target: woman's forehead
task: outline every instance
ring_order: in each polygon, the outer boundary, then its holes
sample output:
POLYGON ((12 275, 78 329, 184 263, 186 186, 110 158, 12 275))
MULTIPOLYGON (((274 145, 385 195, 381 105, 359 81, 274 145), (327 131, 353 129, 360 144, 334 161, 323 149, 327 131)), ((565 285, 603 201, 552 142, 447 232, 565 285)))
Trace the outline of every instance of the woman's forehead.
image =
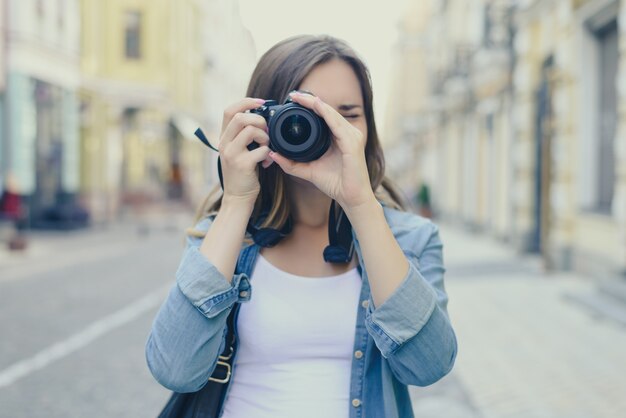
POLYGON ((342 60, 337 59, 316 66, 305 78, 298 89, 309 91, 334 107, 338 107, 342 105, 354 105, 363 106, 362 100, 361 87, 358 79, 351 66, 342 60))

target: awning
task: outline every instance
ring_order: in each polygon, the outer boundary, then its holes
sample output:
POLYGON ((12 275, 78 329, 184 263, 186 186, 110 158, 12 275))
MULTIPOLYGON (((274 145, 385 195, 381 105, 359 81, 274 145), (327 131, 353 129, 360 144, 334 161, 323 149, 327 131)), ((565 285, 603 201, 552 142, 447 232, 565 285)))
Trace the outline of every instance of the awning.
POLYGON ((172 125, 178 130, 182 137, 194 142, 198 141, 194 134, 195 131, 201 126, 199 122, 196 121, 192 118, 184 114, 175 114, 171 119, 172 125))

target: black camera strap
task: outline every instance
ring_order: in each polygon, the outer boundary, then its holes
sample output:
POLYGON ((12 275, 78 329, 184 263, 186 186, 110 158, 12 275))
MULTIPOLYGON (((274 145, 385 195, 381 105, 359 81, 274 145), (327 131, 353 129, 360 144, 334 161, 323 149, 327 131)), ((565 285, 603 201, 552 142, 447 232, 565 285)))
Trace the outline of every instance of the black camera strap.
MULTIPOLYGON (((352 259, 354 252, 354 243, 352 237, 352 227, 344 211, 340 207, 337 214, 335 199, 330 204, 328 227, 329 244, 324 250, 323 255, 325 262, 336 263, 347 263, 352 259)), ((246 231, 250 234, 257 245, 264 247, 272 247, 291 232, 293 224, 290 216, 284 226, 279 230, 271 228, 260 228, 253 224, 251 219, 248 220, 246 231)), ((200 141, 211 149, 219 153, 219 150, 212 146, 201 129, 199 127, 194 134, 200 141)), ((220 184, 223 191, 224 189, 220 157, 218 156, 217 165, 220 184)), ((267 207, 267 202, 261 210, 260 218, 262 223, 264 218, 268 216, 271 207, 267 207)))

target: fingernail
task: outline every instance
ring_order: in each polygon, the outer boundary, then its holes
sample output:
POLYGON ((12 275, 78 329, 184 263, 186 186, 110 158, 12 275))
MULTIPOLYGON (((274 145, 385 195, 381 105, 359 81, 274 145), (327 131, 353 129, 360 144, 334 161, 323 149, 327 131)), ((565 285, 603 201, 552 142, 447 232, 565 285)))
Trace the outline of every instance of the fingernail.
POLYGON ((259 103, 260 104, 264 104, 265 102, 265 100, 264 99, 256 98, 255 97, 255 101, 259 103))

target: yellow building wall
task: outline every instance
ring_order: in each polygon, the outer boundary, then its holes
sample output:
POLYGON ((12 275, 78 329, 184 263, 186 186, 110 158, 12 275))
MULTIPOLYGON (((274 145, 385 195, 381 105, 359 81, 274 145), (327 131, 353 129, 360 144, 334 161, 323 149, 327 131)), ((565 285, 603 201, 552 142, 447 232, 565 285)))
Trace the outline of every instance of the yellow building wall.
POLYGON ((82 47, 83 71, 92 76, 121 80, 126 80, 165 87, 168 83, 168 68, 170 64, 171 42, 168 38, 170 22, 169 7, 171 2, 167 0, 81 0, 82 16, 82 47), (125 47, 124 16, 126 11, 137 11, 142 15, 141 48, 141 59, 130 60, 125 57, 125 47))
MULTIPOLYGON (((91 202, 92 211, 109 215, 116 212, 122 192, 142 193, 158 198, 164 196, 172 174, 172 153, 170 136, 175 135, 170 126, 173 116, 184 114, 193 119, 200 119, 203 113, 202 82, 205 69, 205 53, 201 30, 206 8, 199 0, 81 0, 82 29, 81 34, 82 53, 81 62, 85 81, 82 91, 84 113, 82 128, 82 190, 91 202), (141 15, 140 56, 136 59, 125 57, 125 24, 126 12, 137 12, 141 15), (130 124, 124 121, 123 113, 126 108, 137 109, 130 124)), ((187 167, 186 173, 202 176, 202 163, 187 150, 190 146, 197 152, 190 140, 178 140, 180 163, 187 167)))

